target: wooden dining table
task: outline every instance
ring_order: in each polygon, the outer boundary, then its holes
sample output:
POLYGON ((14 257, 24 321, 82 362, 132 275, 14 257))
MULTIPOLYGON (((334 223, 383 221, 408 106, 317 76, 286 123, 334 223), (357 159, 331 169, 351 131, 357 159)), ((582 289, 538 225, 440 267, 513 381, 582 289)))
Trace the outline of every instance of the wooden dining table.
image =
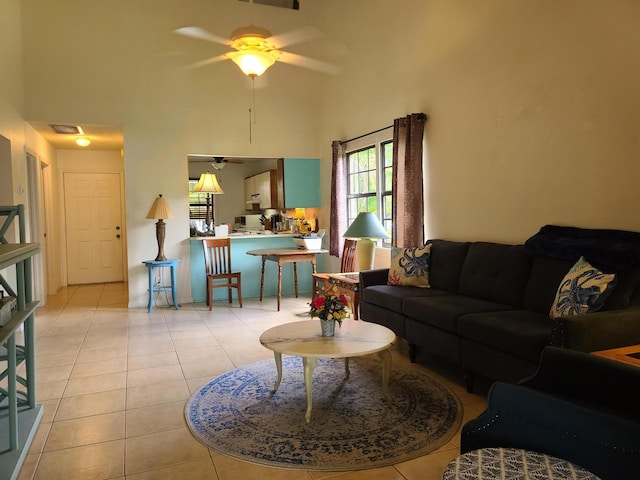
POLYGON ((278 267, 277 298, 277 310, 280 311, 281 301, 282 277, 282 265, 286 263, 293 263, 294 285, 296 299, 298 296, 297 268, 297 263, 306 261, 311 262, 313 273, 316 273, 316 255, 329 252, 324 249, 310 250, 298 248, 271 248, 269 249, 260 249, 247 251, 247 255, 262 256, 262 263, 260 289, 260 302, 263 298, 264 286, 265 264, 267 260, 277 263, 278 267))

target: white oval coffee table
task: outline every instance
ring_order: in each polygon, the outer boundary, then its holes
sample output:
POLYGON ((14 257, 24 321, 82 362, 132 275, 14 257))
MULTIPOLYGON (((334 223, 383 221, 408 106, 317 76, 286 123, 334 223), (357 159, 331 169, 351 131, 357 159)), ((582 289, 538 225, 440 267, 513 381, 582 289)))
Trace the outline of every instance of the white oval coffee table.
POLYGON ((334 337, 321 337, 320 321, 316 319, 283 324, 266 330, 260 337, 261 344, 274 352, 277 371, 277 379, 272 392, 276 393, 282 378, 282 354, 302 357, 305 387, 307 399, 306 422, 310 423, 313 399, 312 394, 312 377, 318 358, 344 358, 346 377, 349 377, 349 358, 377 353, 382 361, 382 387, 385 397, 389 399, 388 385, 391 369, 391 355, 389 350, 396 338, 395 334, 389 329, 381 325, 363 321, 343 320, 341 327, 336 326, 334 337))

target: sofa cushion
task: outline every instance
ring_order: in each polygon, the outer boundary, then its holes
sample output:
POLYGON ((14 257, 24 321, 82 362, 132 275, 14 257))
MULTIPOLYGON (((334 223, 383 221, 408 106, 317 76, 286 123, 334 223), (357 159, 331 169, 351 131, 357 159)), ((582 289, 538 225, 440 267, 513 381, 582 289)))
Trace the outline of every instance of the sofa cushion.
POLYGON ((361 302, 367 302, 395 312, 402 313, 403 304, 403 300, 408 297, 421 296, 429 297, 434 296, 447 295, 447 292, 431 288, 429 289, 402 286, 388 285, 374 285, 366 287, 363 291, 361 302))
POLYGON ((586 261, 584 257, 581 257, 565 276, 558 287, 557 293, 550 311, 550 316, 554 318, 571 315, 577 315, 597 311, 603 306, 607 296, 615 285, 615 275, 603 273, 586 261))
POLYGON ((403 300, 403 312, 405 316, 417 322, 425 323, 444 330, 455 333, 458 331, 458 318, 462 315, 470 313, 487 312, 506 310, 511 310, 512 307, 505 305, 486 301, 464 296, 451 295, 445 295, 426 297, 408 297, 403 300))
POLYGON ((459 293, 460 274, 466 258, 471 242, 458 242, 436 239, 428 241, 432 244, 431 251, 431 261, 429 275, 429 280, 432 288, 442 290, 453 293, 459 293))
POLYGON ((542 256, 536 256, 533 260, 530 275, 525 290, 525 294, 523 304, 524 309, 547 315, 550 309, 556 295, 558 286, 570 268, 574 265, 575 261, 560 260, 542 256))
POLYGON ((430 288, 429 279, 429 271, 431 244, 427 244, 423 246, 410 248, 391 247, 390 256, 390 265, 388 277, 388 285, 410 286, 426 288, 430 288))
POLYGON ((484 242, 475 242, 470 247, 461 273, 459 294, 492 302, 504 304, 519 308, 522 306, 525 289, 530 273, 532 257, 526 253, 522 245, 507 245, 484 242))
POLYGON ((458 332, 461 337, 474 342, 479 343, 514 356, 537 362, 544 347, 549 344, 549 339, 552 327, 552 322, 547 315, 524 310, 509 310, 496 312, 474 313, 461 316, 458 322, 458 332))

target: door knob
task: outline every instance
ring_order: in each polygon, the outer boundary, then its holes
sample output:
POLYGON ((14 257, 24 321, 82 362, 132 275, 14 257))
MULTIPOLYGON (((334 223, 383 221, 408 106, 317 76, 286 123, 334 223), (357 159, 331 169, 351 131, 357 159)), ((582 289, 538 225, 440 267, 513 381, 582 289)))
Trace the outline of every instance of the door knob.
POLYGON ((118 235, 117 233, 116 238, 120 238, 121 237, 119 233, 118 235))

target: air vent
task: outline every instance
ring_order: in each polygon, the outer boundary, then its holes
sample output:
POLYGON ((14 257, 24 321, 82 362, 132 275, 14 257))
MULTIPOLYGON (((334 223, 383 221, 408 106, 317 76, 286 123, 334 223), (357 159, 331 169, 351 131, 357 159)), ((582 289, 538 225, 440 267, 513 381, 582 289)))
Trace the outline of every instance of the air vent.
POLYGON ((244 3, 249 2, 264 5, 284 8, 296 10, 299 10, 299 0, 238 0, 244 3))
POLYGON ((60 134, 83 135, 84 133, 80 126, 68 125, 53 124, 49 124, 49 125, 55 133, 60 134))

